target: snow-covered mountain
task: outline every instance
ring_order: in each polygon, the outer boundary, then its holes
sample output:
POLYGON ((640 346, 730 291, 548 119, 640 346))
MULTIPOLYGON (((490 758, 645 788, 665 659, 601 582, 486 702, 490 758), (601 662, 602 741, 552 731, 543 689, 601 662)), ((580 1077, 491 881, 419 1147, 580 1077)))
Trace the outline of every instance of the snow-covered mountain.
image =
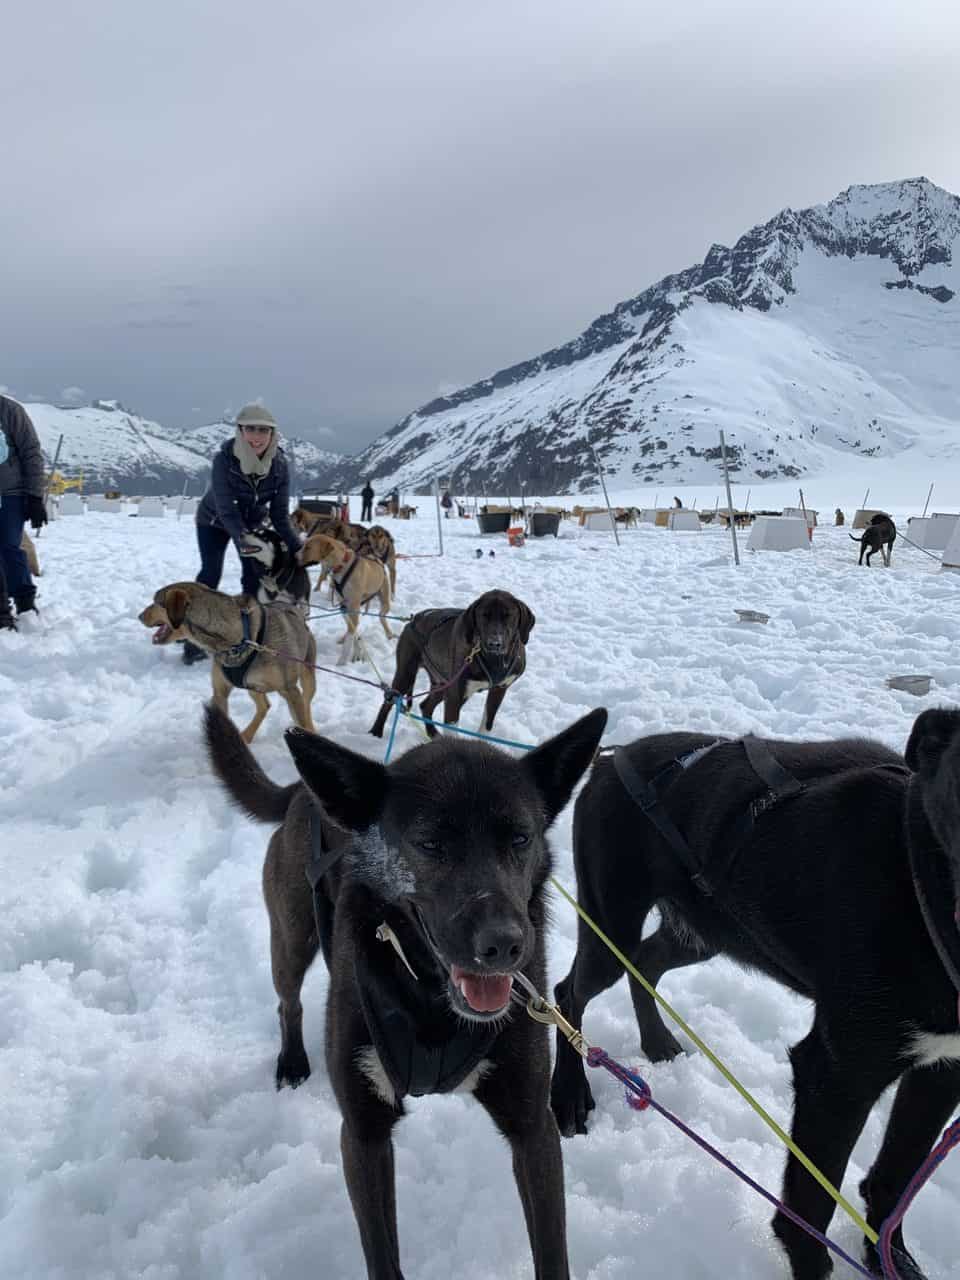
MULTIPOLYGON (((186 480, 190 494, 198 494, 205 483, 214 451, 234 430, 225 422, 192 429, 170 429, 127 410, 118 401, 100 400, 87 407, 65 408, 43 403, 26 403, 26 408, 36 428, 49 466, 53 461, 59 437, 64 436, 57 469, 72 476, 82 472, 86 491, 115 487, 129 494, 180 493, 186 480)), ((295 467, 295 483, 302 487, 326 487, 334 470, 343 468, 343 456, 328 452, 307 441, 283 436, 283 446, 295 467)))
POLYGON ((933 456, 960 448, 960 271, 956 254, 960 223, 960 198, 920 178, 893 183, 851 187, 829 203, 797 212, 788 209, 742 236, 732 248, 714 243, 703 261, 661 281, 597 319, 576 340, 418 408, 349 462, 338 478, 353 488, 361 477, 373 476, 378 490, 395 483, 409 489, 448 475, 459 490, 517 491, 524 480, 531 492, 551 493, 595 487, 596 468, 588 446, 595 445, 616 485, 710 483, 718 478, 719 430, 723 429, 737 478, 758 480, 821 472, 839 452, 871 456, 892 455, 918 444, 933 456))

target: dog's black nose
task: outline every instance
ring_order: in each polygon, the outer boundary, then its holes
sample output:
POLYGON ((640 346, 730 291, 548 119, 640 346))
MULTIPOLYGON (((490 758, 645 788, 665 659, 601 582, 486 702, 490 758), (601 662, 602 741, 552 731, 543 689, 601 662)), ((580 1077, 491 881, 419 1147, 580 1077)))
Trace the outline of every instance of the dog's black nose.
POLYGON ((524 936, 520 925, 512 922, 504 921, 495 921, 479 926, 474 936, 475 960, 492 969, 503 968, 514 965, 522 956, 524 936))

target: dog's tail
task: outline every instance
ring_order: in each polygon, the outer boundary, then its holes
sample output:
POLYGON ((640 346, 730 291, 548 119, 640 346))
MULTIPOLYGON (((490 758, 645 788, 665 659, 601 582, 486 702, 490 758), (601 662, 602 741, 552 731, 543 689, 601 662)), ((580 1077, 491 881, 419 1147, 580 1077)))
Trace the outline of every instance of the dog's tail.
POLYGON ((225 713, 212 702, 205 705, 204 728, 208 755, 214 772, 230 795, 235 804, 253 819, 269 823, 279 823, 283 821, 292 798, 302 785, 299 781, 282 788, 271 781, 262 770, 234 724, 225 713))
POLYGON ((848 536, 853 540, 858 542, 862 540, 862 536, 858 536, 848 532, 848 536))

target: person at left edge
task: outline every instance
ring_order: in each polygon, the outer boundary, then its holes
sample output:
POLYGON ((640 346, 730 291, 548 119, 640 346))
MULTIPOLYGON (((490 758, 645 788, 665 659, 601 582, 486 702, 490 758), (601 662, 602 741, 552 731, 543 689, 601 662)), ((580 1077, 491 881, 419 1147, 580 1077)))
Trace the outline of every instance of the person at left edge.
POLYGON ((7 586, 0 604, 0 615, 10 618, 8 592, 13 598, 19 615, 34 610, 36 591, 21 544, 24 526, 28 520, 35 531, 48 522, 43 498, 44 476, 44 460, 37 433, 29 416, 19 402, 0 395, 0 554, 7 586))
MULTIPOLYGON (((196 529, 202 567, 195 580, 215 590, 219 586, 227 546, 233 541, 241 560, 241 584, 245 594, 256 595, 257 574, 254 562, 245 558, 244 538, 268 520, 293 552, 299 550, 301 542, 289 518, 289 470, 285 454, 280 447, 276 421, 270 411, 261 405, 251 404, 244 407, 237 416, 234 436, 226 440, 214 456, 210 482, 197 510, 196 529)), ((190 664, 206 656, 203 650, 188 641, 184 643, 183 662, 190 664)))

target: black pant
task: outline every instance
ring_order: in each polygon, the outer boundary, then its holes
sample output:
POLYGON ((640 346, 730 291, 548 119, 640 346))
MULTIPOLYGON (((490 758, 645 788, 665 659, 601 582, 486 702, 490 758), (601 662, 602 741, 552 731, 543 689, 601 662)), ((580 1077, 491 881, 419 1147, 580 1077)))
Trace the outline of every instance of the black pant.
MULTIPOLYGON (((225 553, 231 538, 227 531, 217 526, 203 525, 196 526, 198 544, 201 558, 201 568, 195 581, 215 590, 218 588, 222 576, 225 553)), ((240 556, 242 591, 249 595, 256 596, 258 584, 258 577, 254 560, 240 556)))
POLYGON ((362 507, 361 522, 372 521, 372 498, 368 499, 364 498, 362 507))

